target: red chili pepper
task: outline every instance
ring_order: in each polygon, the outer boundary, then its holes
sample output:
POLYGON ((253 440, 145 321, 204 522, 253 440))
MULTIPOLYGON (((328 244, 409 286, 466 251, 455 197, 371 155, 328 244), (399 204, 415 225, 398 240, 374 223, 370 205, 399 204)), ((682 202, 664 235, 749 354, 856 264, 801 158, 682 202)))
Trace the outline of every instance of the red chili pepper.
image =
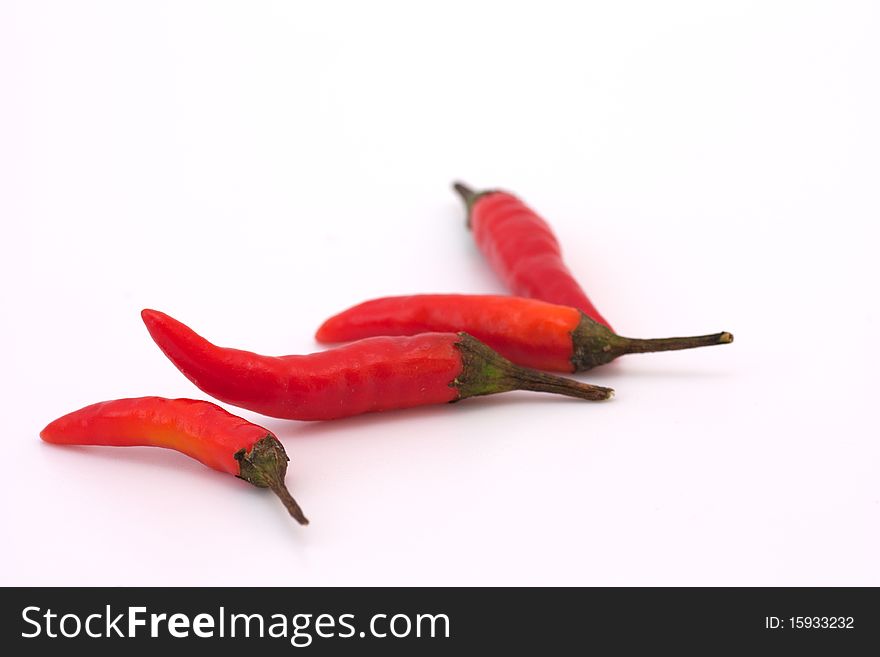
POLYGON ((548 223, 513 194, 497 190, 476 192, 462 183, 455 183, 454 188, 462 197, 467 207, 468 227, 472 229, 475 241, 496 272, 514 295, 542 300, 550 303, 577 308, 596 321, 610 329, 610 325, 596 309, 563 261, 559 243, 548 223))
POLYGON ((72 445, 153 446, 174 449, 216 470, 236 476, 258 487, 271 489, 281 500, 292 517, 305 526, 308 522, 301 509, 284 484, 289 459, 282 445, 270 431, 231 414, 213 403, 188 399, 169 399, 158 397, 144 397, 101 402, 88 406, 53 421, 39 435, 48 443, 72 445))
POLYGON ((612 397, 612 389, 589 385, 517 366, 465 333, 427 333, 412 337, 378 337, 360 341, 335 349, 303 356, 267 357, 250 352, 215 346, 175 319, 156 310, 143 310, 142 317, 152 337, 160 348, 185 376, 206 393, 222 401, 273 417, 303 420, 327 420, 371 412, 456 401, 469 397, 515 390, 528 390, 553 393, 590 400, 603 400, 612 397))
POLYGON ((317 331, 316 340, 326 343, 351 341, 377 335, 415 335, 423 332, 464 330, 514 362, 528 367, 565 372, 582 371, 607 363, 624 354, 686 349, 732 342, 733 336, 726 332, 701 336, 659 339, 635 339, 618 336, 577 309, 519 297, 451 294, 447 295, 420 295, 381 298, 357 305, 327 320, 317 331))

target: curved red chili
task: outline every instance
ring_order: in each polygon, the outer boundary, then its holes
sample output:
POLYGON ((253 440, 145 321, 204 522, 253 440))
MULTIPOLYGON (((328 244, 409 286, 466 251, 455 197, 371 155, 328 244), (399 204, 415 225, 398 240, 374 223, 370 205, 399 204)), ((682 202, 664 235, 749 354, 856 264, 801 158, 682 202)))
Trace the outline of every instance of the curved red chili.
POLYGON ((547 222, 515 196, 504 191, 492 190, 477 192, 461 183, 455 183, 454 188, 462 197, 467 207, 468 227, 472 229, 475 241, 493 268, 514 295, 542 300, 550 303, 577 308, 596 321, 610 329, 610 325, 594 306, 563 261, 559 243, 547 222))
POLYGON ((305 526, 308 522, 301 509, 284 484, 289 459, 282 445, 270 431, 231 414, 211 402, 188 399, 168 399, 157 396, 107 401, 91 405, 54 420, 39 435, 48 443, 72 445, 153 446, 176 450, 216 470, 236 476, 258 487, 270 489, 281 499, 291 516, 305 526))
POLYGON ((273 417, 302 420, 328 420, 365 413, 455 401, 469 397, 518 390, 547 392, 590 400, 607 400, 614 393, 611 389, 586 384, 516 366, 471 336, 452 333, 427 333, 412 337, 375 337, 311 355, 273 357, 215 346, 175 319, 156 310, 143 310, 142 317, 154 341, 183 374, 202 390, 216 399, 273 417))
POLYGON ((445 295, 419 295, 381 298, 359 304, 328 319, 317 331, 316 339, 323 343, 344 342, 379 335, 412 335, 432 331, 465 331, 517 364, 541 369, 566 372, 583 371, 606 363, 625 354, 687 349, 733 342, 733 336, 726 332, 701 336, 658 339, 636 339, 619 336, 575 308, 551 304, 538 300, 506 296, 449 294, 445 295))

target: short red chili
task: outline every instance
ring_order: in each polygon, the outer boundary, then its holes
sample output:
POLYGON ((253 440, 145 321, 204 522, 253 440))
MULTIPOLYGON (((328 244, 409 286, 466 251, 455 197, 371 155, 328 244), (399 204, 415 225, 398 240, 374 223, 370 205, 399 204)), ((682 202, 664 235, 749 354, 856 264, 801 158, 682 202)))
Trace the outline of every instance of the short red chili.
POLYGON ((189 399, 168 399, 157 396, 107 401, 91 405, 57 419, 49 424, 39 435, 45 442, 68 445, 148 446, 169 448, 183 453, 213 469, 236 476, 258 487, 271 489, 281 500, 292 517, 305 526, 308 522, 301 509, 284 484, 289 459, 282 445, 270 431, 231 414, 213 403, 189 399))
POLYGON ((461 183, 455 183, 454 188, 462 197, 467 207, 468 225, 472 230, 476 243, 493 268, 513 294, 579 309, 597 322, 609 328, 609 324, 594 306, 563 261, 559 242, 547 222, 518 198, 508 192, 493 190, 477 192, 461 183))
POLYGON ((364 302, 328 319, 317 331, 316 340, 325 343, 344 342, 379 335, 412 335, 433 331, 466 331, 517 364, 541 369, 566 372, 583 371, 606 363, 625 354, 688 349, 732 342, 733 336, 727 332, 701 336, 655 339, 636 339, 619 336, 578 309, 520 297, 448 294, 389 297, 364 302))
POLYGON ((539 372, 514 365, 478 340, 464 333, 427 333, 412 337, 375 337, 311 355, 273 357, 215 346, 180 322, 163 313, 153 310, 143 310, 142 317, 154 341, 183 374, 202 390, 216 399, 273 417, 302 420, 328 420, 365 413, 455 401, 470 397, 516 390, 527 390, 559 394, 587 400, 603 400, 612 397, 613 390, 539 372))

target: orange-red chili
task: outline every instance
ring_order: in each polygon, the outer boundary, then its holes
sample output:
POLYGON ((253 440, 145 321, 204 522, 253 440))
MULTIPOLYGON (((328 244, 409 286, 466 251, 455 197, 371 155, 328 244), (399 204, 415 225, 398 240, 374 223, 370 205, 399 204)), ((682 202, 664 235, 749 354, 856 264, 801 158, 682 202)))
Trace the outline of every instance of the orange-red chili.
POLYGON ((315 354, 274 357, 214 345, 177 320, 156 310, 143 310, 142 317, 154 341, 179 370, 204 392, 219 400, 273 417, 303 420, 327 420, 371 412, 456 401, 469 397, 515 390, 528 390, 553 393, 589 400, 603 400, 612 397, 613 390, 581 383, 514 365, 478 340, 464 333, 426 333, 411 337, 375 337, 315 354))
POLYGON ((465 331, 517 364, 541 369, 566 372, 581 371, 607 363, 624 354, 688 349, 732 342, 733 336, 727 332, 701 336, 658 339, 636 339, 619 336, 578 309, 520 297, 450 294, 446 295, 419 295, 381 298, 359 304, 328 319, 317 331, 316 339, 323 343, 344 342, 379 335, 412 335, 432 331, 465 331))
POLYGON ((270 431, 231 414, 211 402, 188 399, 168 399, 157 396, 107 401, 91 405, 54 420, 39 435, 48 443, 71 445, 154 446, 179 451, 213 469, 236 476, 258 487, 271 489, 281 500, 292 517, 305 526, 308 522, 301 509, 284 484, 289 459, 282 445, 270 431))
POLYGON ((472 229, 476 243, 494 269, 513 294, 579 309, 594 320, 610 329, 610 325, 594 306, 563 261, 559 243, 548 223, 518 198, 508 192, 493 190, 477 192, 461 183, 455 183, 454 188, 461 196, 466 204, 468 216, 467 226, 472 229))

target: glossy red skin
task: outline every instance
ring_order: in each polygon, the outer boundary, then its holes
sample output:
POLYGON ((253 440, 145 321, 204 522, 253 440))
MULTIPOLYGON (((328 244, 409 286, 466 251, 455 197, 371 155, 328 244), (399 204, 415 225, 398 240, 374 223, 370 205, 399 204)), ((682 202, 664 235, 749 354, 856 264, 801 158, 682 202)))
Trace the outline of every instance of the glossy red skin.
POLYGON ((564 372, 574 372, 572 361, 573 349, 572 332, 581 320, 581 314, 577 309, 520 297, 488 295, 451 295, 421 295, 390 297, 367 301, 330 318, 317 330, 316 339, 323 343, 344 342, 380 335, 412 335, 434 331, 451 332, 464 331, 472 335, 517 364, 539 369, 564 372))
POLYGON ((315 354, 272 357, 213 345, 180 322, 161 312, 144 309, 142 317, 153 339, 165 354, 195 385, 216 399, 272 417, 302 420, 329 420, 366 413, 453 401, 459 397, 458 390, 450 386, 463 369, 461 353, 455 346, 460 336, 448 333, 429 333, 411 337, 377 337, 315 354))
POLYGON ((44 441, 56 444, 122 446, 152 446, 173 449, 183 453, 211 468, 237 476, 240 472, 238 463, 233 455, 241 449, 249 450, 257 441, 274 435, 267 430, 229 413, 211 402, 186 399, 169 399, 157 397, 145 397, 102 402, 91 405, 61 417, 49 424, 39 435, 44 441))
POLYGON ((542 300, 550 303, 579 309, 596 321, 610 328, 609 324, 592 304, 563 261, 559 244, 549 225, 534 211, 513 195, 499 191, 482 194, 474 203, 470 212, 470 222, 476 242, 493 267, 514 295, 542 300))

